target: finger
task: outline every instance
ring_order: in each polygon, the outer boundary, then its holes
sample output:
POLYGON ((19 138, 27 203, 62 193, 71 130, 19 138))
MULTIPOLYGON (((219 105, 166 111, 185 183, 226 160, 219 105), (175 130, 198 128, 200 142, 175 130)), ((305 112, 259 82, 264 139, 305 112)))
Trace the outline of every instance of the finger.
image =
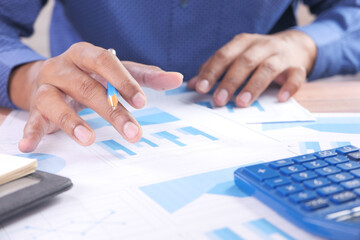
POLYGON ((285 82, 279 91, 278 95, 278 99, 281 103, 282 102, 286 101, 298 91, 303 83, 305 82, 306 78, 306 71, 304 67, 293 67, 286 70, 286 74, 287 78, 285 82))
POLYGON ((270 57, 276 53, 276 47, 272 46, 270 41, 264 40, 260 41, 260 40, 253 43, 249 48, 239 55, 230 67, 227 72, 223 79, 217 88, 214 93, 213 99, 215 104, 219 106, 224 106, 231 98, 236 91, 246 80, 251 73, 266 59, 270 57))
POLYGON ((50 126, 50 122, 46 119, 36 110, 31 110, 29 118, 24 128, 23 138, 19 141, 18 147, 20 151, 25 152, 25 153, 34 151, 37 147, 41 140, 43 136, 53 129, 50 126))
POLYGON ((167 72, 158 67, 132 62, 123 61, 122 63, 129 72, 141 86, 148 87, 157 90, 168 90, 173 89, 178 87, 182 84, 183 80, 183 74, 176 72, 167 72))
POLYGON ((92 144, 95 140, 95 134, 89 125, 80 117, 76 113, 64 100, 64 93, 63 93, 53 86, 49 85, 42 85, 37 92, 36 101, 37 104, 36 107, 42 114, 44 116, 65 132, 69 136, 75 141, 81 145, 88 146, 92 144))
MULTIPOLYGON (((198 80, 199 82, 199 76, 197 75, 195 76, 188 81, 187 86, 190 90, 195 90, 196 84, 198 80)), ((206 67, 209 62, 210 59, 209 59, 204 63, 203 63, 198 71, 198 74, 206 67)))
POLYGON ((198 75, 198 79, 195 87, 197 91, 201 93, 205 93, 209 92, 225 71, 228 67, 235 59, 238 55, 242 52, 254 41, 258 38, 258 35, 252 34, 239 34, 231 41, 218 50, 209 60, 208 64, 202 70, 198 75))
POLYGON ((119 92, 122 97, 132 106, 136 108, 140 108, 144 106, 146 102, 146 98, 144 93, 138 83, 127 70, 117 57, 110 52, 104 49, 91 44, 82 42, 72 45, 64 55, 79 68, 88 72, 92 72, 98 74, 112 84, 119 92))
POLYGON ((141 139, 142 131, 140 125, 132 115, 119 103, 114 111, 107 101, 106 91, 102 85, 84 72, 78 69, 73 69, 72 71, 67 73, 69 75, 62 75, 61 79, 56 75, 52 75, 52 81, 55 86, 74 99, 78 102, 87 106, 95 111, 107 121, 129 142, 136 142, 141 139), (71 84, 63 80, 64 79, 71 79, 71 84))
POLYGON ((247 107, 265 90, 268 86, 280 73, 284 71, 285 68, 283 64, 284 64, 276 55, 267 59, 259 66, 250 79, 236 98, 236 105, 240 107, 247 107))

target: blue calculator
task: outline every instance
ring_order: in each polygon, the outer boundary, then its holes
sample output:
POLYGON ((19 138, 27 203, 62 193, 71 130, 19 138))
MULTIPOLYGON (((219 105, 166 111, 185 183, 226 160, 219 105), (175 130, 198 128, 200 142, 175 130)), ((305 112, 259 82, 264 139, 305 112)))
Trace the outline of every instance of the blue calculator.
POLYGON ((236 170, 234 174, 236 185, 243 191, 254 196, 286 218, 303 229, 316 235, 327 238, 334 239, 344 239, 349 240, 356 239, 360 239, 360 153, 359 148, 350 145, 346 146, 293 157, 265 163, 243 167, 236 170))

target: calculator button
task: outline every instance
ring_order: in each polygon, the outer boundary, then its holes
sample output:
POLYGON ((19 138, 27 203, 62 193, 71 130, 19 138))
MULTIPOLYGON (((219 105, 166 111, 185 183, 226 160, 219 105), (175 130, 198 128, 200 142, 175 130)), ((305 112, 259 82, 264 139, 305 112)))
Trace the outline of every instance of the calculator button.
POLYGON ((295 181, 301 182, 307 180, 312 179, 318 176, 315 173, 311 171, 305 171, 307 172, 302 172, 291 175, 292 179, 297 180, 295 181))
POLYGON ((301 163, 309 161, 316 160, 316 157, 312 154, 305 154, 307 155, 303 155, 291 158, 296 162, 299 163, 301 163))
POLYGON ((325 178, 315 178, 317 179, 308 180, 304 182, 304 185, 309 188, 314 189, 320 187, 326 186, 330 184, 331 182, 325 178))
POLYGON ((317 189, 317 193, 323 196, 326 196, 338 193, 343 191, 344 190, 341 186, 337 185, 331 185, 329 186, 328 186, 317 189))
POLYGON ((358 151, 356 152, 350 153, 347 155, 350 159, 358 161, 360 160, 360 151, 358 151))
POLYGON ((295 193, 300 192, 304 189, 303 188, 301 185, 297 184, 293 184, 289 185, 280 187, 277 188, 277 193, 278 191, 281 195, 286 196, 290 194, 291 194, 295 193))
POLYGON ((319 160, 314 160, 316 161, 307 162, 302 165, 311 170, 314 169, 324 167, 328 165, 325 161, 319 160))
POLYGON ((296 173, 301 172, 306 170, 303 166, 299 165, 295 165, 297 164, 286 167, 280 168, 280 172, 286 175, 290 175, 296 173))
POLYGON ((332 182, 337 183, 349 180, 354 178, 354 176, 346 172, 343 172, 341 173, 330 175, 328 177, 332 182))
POLYGON ((353 170, 359 168, 360 168, 360 163, 352 161, 348 161, 350 162, 339 164, 338 163, 337 167, 345 171, 348 171, 353 170))
POLYGON ((333 149, 330 150, 320 151, 313 154, 318 158, 323 159, 328 157, 332 157, 337 155, 336 151, 333 149))
POLYGON ((349 190, 356 188, 359 188, 360 186, 360 180, 358 179, 353 179, 355 180, 345 181, 347 182, 342 182, 340 185, 349 190))
POLYGON ((268 186, 272 188, 279 187, 277 186, 282 186, 288 184, 292 183, 291 182, 288 178, 284 177, 278 177, 280 178, 270 179, 266 180, 265 183, 268 186))
POLYGON ((330 164, 335 165, 341 163, 348 162, 349 160, 346 156, 340 155, 338 155, 338 156, 326 158, 324 160, 330 164))
POLYGON ((288 166, 294 164, 294 161, 291 160, 291 158, 287 159, 283 159, 271 162, 269 165, 274 168, 279 169, 277 168, 288 166))
POLYGON ((349 146, 345 146, 337 148, 336 151, 337 152, 341 154, 342 154, 346 155, 345 154, 359 150, 360 149, 356 147, 351 145, 347 145, 349 146))
POLYGON ((327 199, 319 198, 317 199, 316 199, 306 202, 302 204, 303 209, 310 211, 313 211, 322 208, 327 207, 329 204, 327 199))
POLYGON ((310 191, 304 191, 302 192, 301 192, 289 195, 289 199, 295 203, 298 203, 308 201, 316 198, 316 194, 314 192, 310 191))
POLYGON ((316 173, 322 176, 326 176, 332 174, 334 174, 340 172, 340 169, 336 168, 338 167, 332 166, 328 166, 323 168, 317 169, 315 171, 316 173))
POLYGON ((360 169, 355 170, 349 172, 351 173, 351 174, 357 177, 360 177, 360 169))
POLYGON ((349 191, 345 192, 344 192, 336 194, 330 197, 330 200, 335 203, 338 204, 339 204, 350 201, 356 199, 356 195, 352 192, 349 191))
POLYGON ((274 170, 270 168, 263 164, 257 164, 259 165, 249 166, 244 168, 246 172, 257 179, 257 180, 262 181, 266 179, 277 177, 280 175, 274 170))
POLYGON ((351 214, 353 212, 350 210, 344 210, 342 211, 336 212, 326 215, 326 218, 330 220, 336 219, 340 217, 346 216, 351 214))
MULTIPOLYGON (((356 188, 358 189, 354 189, 353 192, 358 195, 360 196, 360 188, 356 188)), ((360 212, 360 208, 359 206, 359 210, 360 212)))

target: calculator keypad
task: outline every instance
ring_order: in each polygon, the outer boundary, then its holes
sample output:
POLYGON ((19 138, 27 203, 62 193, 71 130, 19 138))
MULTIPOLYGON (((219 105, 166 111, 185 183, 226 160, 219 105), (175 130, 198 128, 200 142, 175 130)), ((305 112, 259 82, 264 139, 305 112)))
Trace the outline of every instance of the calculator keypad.
MULTIPOLYGON (((316 211, 319 209, 325 209, 332 205, 339 206, 360 199, 360 152, 358 148, 350 145, 342 147, 313 153, 275 161, 269 163, 246 167, 244 168, 246 172, 252 176, 260 182, 264 184, 266 191, 271 191, 271 194, 277 194, 287 201, 300 206, 304 211, 316 211)), ((336 213, 327 214, 327 219, 344 218, 349 215, 348 211, 353 214, 354 210, 348 210, 344 209, 336 213)), ((360 207, 355 207, 358 211, 360 216, 360 207)))

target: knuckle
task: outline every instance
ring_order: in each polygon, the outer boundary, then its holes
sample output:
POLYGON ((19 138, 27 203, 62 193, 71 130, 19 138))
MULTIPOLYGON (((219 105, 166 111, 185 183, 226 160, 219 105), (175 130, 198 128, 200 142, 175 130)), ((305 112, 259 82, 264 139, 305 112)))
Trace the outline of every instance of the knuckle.
POLYGON ((233 40, 236 41, 244 41, 242 40, 247 39, 251 37, 251 34, 245 33, 240 33, 242 34, 238 34, 234 36, 233 40))
POLYGON ((64 129, 70 126, 71 128, 72 122, 72 114, 69 112, 64 112, 60 113, 60 114, 58 118, 58 126, 63 129, 64 129))
POLYGON ((99 52, 96 56, 94 60, 94 65, 95 69, 109 66, 113 60, 113 55, 108 51, 104 49, 103 49, 99 51, 99 52))
POLYGON ((121 125, 126 122, 127 116, 126 112, 118 108, 114 110, 113 111, 110 107, 106 115, 108 115, 110 119, 110 123, 112 123, 112 125, 121 125))
POLYGON ((257 80, 256 80, 252 82, 251 83, 249 87, 249 92, 252 92, 255 96, 263 87, 262 88, 263 84, 261 81, 257 80))
POLYGON ((68 50, 67 52, 71 53, 75 52, 79 52, 80 51, 91 44, 87 43, 88 42, 78 42, 73 44, 72 44, 68 50))
POLYGON ((253 69, 255 67, 256 63, 255 59, 253 59, 255 58, 249 55, 245 54, 239 57, 239 61, 242 66, 244 66, 249 69, 253 69))
POLYGON ((275 62, 271 61, 267 61, 263 63, 263 68, 268 72, 276 72, 278 69, 277 64, 275 62))
POLYGON ((80 96, 84 99, 89 100, 93 99, 95 97, 98 85, 98 83, 94 80, 90 80, 86 77, 85 76, 80 79, 81 82, 79 86, 79 92, 80 96))
POLYGON ((159 67, 154 65, 149 65, 150 70, 157 71, 161 71, 163 70, 159 67))
POLYGON ((207 78, 216 78, 216 72, 213 68, 209 67, 208 67, 204 69, 201 75, 205 78, 209 80, 212 80, 207 78))
POLYGON ((48 76, 52 73, 56 71, 57 66, 56 59, 54 58, 50 58, 46 60, 45 60, 41 66, 40 71, 39 69, 39 74, 38 76, 42 79, 47 79, 48 76))
POLYGON ((41 102, 41 98, 42 99, 47 96, 48 96, 50 90, 50 86, 46 84, 41 84, 37 90, 35 96, 35 102, 41 102))
POLYGON ((226 60, 227 60, 228 56, 225 50, 223 49, 224 50, 219 50, 215 52, 214 57, 217 61, 222 62, 226 60))
POLYGON ((239 82, 235 77, 231 76, 232 77, 227 77, 224 79, 224 83, 227 83, 225 84, 233 87, 237 87, 239 83, 237 82, 239 82))

